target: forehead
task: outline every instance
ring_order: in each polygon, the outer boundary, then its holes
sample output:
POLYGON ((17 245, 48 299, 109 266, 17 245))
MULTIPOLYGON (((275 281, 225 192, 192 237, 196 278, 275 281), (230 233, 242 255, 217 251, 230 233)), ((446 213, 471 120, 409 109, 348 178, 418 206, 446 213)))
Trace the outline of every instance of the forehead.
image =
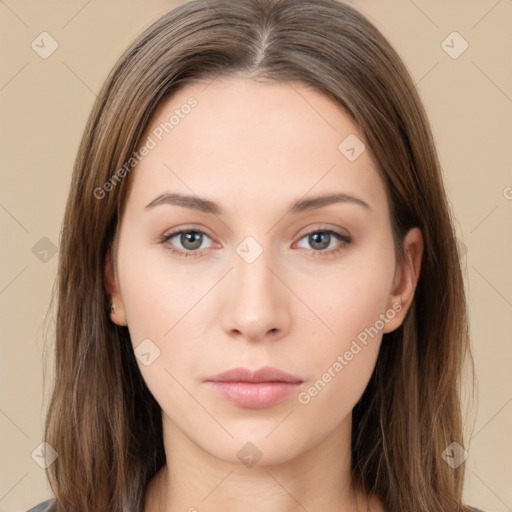
POLYGON ((208 82, 190 83, 162 101, 151 118, 141 142, 153 147, 137 165, 132 177, 133 201, 147 201, 159 193, 175 191, 206 197, 229 203, 275 200, 288 203, 306 194, 314 195, 327 192, 340 192, 364 195, 367 202, 376 203, 384 201, 384 188, 376 169, 369 148, 364 145, 364 137, 347 112, 337 103, 319 91, 300 83, 258 82, 250 79, 224 78, 208 82))

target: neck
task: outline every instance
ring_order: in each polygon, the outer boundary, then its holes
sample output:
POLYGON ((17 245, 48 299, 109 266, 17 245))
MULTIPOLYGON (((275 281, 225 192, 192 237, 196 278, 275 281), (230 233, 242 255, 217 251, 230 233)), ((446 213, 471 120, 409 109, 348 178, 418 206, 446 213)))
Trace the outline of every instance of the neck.
POLYGON ((247 511, 258 512, 291 512, 299 509, 315 512, 330 510, 342 512, 382 512, 384 508, 377 497, 366 497, 362 492, 354 493, 350 488, 351 474, 350 470, 351 456, 350 451, 351 417, 313 448, 291 459, 270 464, 256 464, 251 466, 224 460, 207 452, 186 435, 163 413, 164 441, 167 463, 151 481, 147 490, 145 512, 211 511, 224 510, 231 512, 247 511))

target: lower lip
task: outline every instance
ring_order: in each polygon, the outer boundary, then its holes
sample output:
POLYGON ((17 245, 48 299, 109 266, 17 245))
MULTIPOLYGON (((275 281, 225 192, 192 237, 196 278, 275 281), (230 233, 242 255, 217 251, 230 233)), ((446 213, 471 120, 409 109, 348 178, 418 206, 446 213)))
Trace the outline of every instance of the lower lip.
POLYGON ((255 409, 271 407, 284 399, 284 398, 297 391, 301 383, 275 382, 262 382, 258 383, 238 382, 229 382, 207 381, 208 384, 219 394, 234 404, 242 407, 255 409))

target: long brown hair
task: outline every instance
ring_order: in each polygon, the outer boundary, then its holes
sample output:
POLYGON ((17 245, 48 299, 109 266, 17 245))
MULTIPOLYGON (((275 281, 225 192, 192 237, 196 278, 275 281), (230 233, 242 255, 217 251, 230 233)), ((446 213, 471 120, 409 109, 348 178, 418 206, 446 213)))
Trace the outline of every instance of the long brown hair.
POLYGON ((384 180, 390 205, 397 263, 403 262, 402 239, 410 227, 419 226, 424 237, 424 254, 414 300, 401 327, 384 335, 377 363, 369 383, 353 412, 352 451, 352 488, 378 494, 388 512, 465 512, 462 498, 465 463, 453 469, 443 458, 443 452, 454 441, 464 446, 461 406, 461 369, 467 355, 474 371, 470 349, 464 283, 453 224, 431 130, 421 101, 404 63, 379 30, 352 6, 332 0, 192 0, 165 14, 138 37, 119 59, 103 85, 86 126, 77 155, 61 233, 56 326, 55 382, 46 418, 44 438, 58 453, 58 459, 46 469, 56 499, 55 510, 70 512, 143 511, 146 485, 166 462, 163 444, 161 410, 142 378, 135 359, 127 328, 115 325, 110 319, 104 266, 108 252, 116 249, 115 239, 132 171, 126 164, 138 148, 152 114, 165 96, 192 81, 234 75, 280 82, 299 82, 316 88, 345 108, 363 133, 384 180))

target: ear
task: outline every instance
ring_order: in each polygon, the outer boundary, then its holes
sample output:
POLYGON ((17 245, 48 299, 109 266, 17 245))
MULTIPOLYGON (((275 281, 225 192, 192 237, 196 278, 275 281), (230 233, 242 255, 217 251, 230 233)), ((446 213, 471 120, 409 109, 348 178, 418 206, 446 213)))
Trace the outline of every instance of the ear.
POLYGON ((395 316, 386 323, 383 332, 391 332, 398 328, 402 323, 413 300, 420 272, 423 252, 423 239, 421 231, 418 227, 414 227, 408 232, 404 238, 404 252, 405 258, 403 263, 400 267, 396 269, 392 292, 389 298, 387 309, 396 312, 395 316))
POLYGON ((110 303, 109 304, 109 311, 111 320, 118 325, 123 326, 127 325, 126 315, 124 306, 120 292, 117 285, 117 280, 113 270, 111 254, 111 250, 109 249, 106 256, 105 267, 105 279, 110 303), (115 305, 115 309, 113 313, 110 312, 110 306, 115 305))

